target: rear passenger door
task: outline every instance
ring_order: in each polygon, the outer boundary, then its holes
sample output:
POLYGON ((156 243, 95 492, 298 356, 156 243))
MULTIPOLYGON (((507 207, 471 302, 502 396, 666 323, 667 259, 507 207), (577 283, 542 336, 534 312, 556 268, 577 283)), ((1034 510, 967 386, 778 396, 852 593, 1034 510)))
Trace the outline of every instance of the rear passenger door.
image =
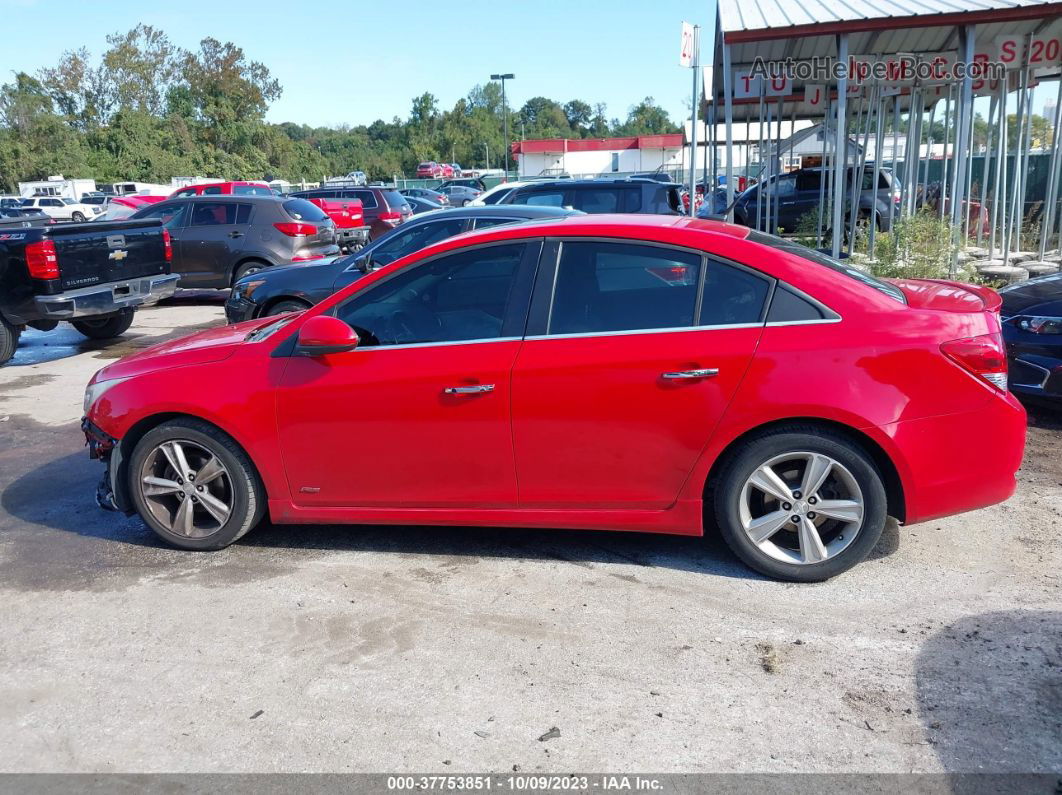
POLYGON ((181 248, 185 274, 181 285, 208 287, 226 287, 230 285, 234 267, 245 243, 252 209, 250 205, 228 201, 197 200, 192 203, 181 240, 181 248))
POLYGON ((628 509, 662 510, 672 505, 746 371, 763 328, 763 314, 773 281, 755 271, 709 259, 702 252, 626 241, 549 241, 544 251, 529 316, 527 336, 515 363, 512 381, 512 424, 521 507, 540 509, 628 509))

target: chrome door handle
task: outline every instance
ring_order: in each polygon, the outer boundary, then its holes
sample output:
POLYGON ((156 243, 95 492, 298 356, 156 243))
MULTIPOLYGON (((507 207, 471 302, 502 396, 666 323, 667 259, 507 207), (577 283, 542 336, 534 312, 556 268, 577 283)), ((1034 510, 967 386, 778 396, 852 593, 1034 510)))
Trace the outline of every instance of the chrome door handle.
POLYGON ((456 395, 489 393, 494 391, 495 384, 480 384, 476 385, 444 388, 443 392, 446 394, 456 395))
POLYGON ((684 371, 672 372, 666 372, 662 373, 662 377, 667 380, 688 379, 698 379, 716 376, 719 371, 717 368, 707 368, 705 369, 696 369, 684 371))

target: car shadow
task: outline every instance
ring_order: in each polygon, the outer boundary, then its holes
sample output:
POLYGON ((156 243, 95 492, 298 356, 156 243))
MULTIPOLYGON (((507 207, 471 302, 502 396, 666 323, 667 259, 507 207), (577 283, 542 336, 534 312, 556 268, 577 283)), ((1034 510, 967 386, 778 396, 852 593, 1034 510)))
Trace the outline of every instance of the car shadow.
MULTIPOLYGON (((268 550, 273 559, 277 550, 330 552, 370 552, 401 555, 418 554, 441 557, 505 558, 529 561, 561 561, 588 568, 598 565, 619 564, 664 568, 742 579, 766 579, 737 560, 711 525, 703 537, 600 531, 434 526, 330 525, 280 525, 265 521, 226 552, 235 556, 268 550)), ((0 493, 0 507, 10 520, 0 513, 0 525, 31 531, 39 539, 41 526, 77 536, 92 548, 82 548, 83 553, 98 554, 100 544, 173 552, 139 520, 99 509, 92 498, 103 468, 81 451, 47 461, 11 481, 0 493)), ((883 558, 897 550, 899 531, 891 519, 870 558, 883 558)))
MULTIPOLYGON (((915 665, 916 691, 925 734, 946 773, 1052 773, 1062 772, 1062 612, 1047 610, 1010 610, 966 616, 931 636, 921 647, 915 665)), ((993 791, 1052 791, 1041 789, 1025 789, 1017 781, 999 782, 1002 788, 993 791)), ((954 789, 958 792, 968 791, 959 778, 954 789)))

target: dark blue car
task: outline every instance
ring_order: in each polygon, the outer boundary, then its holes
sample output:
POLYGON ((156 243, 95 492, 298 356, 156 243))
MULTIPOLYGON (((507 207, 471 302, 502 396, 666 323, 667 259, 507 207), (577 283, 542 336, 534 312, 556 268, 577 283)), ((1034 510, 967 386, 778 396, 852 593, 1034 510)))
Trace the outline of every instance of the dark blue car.
POLYGON ((1006 287, 999 291, 1003 301, 1001 310, 1003 335, 1008 351, 1010 389, 1019 395, 1049 400, 1062 407, 1062 274, 1053 274, 1006 287))

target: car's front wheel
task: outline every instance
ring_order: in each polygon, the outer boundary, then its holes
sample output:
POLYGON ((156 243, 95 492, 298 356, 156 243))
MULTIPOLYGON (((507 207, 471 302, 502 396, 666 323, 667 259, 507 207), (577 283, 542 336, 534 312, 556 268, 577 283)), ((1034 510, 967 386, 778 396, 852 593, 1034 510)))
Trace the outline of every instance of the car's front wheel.
POLYGON ((727 460, 713 491, 714 509, 721 534, 734 553, 749 566, 766 575, 790 581, 817 582, 840 574, 865 558, 876 545, 887 518, 887 501, 883 480, 873 461, 859 445, 842 435, 807 427, 778 428, 748 440, 727 460))
POLYGON ((168 543, 188 550, 218 550, 233 543, 254 527, 264 515, 266 504, 265 491, 249 457, 231 437, 212 425, 192 418, 168 421, 147 432, 138 442, 129 461, 129 485, 135 507, 146 524, 168 543))
POLYGON ((80 212, 73 212, 71 218, 71 222, 78 223, 83 222, 87 219, 84 214, 80 212))

